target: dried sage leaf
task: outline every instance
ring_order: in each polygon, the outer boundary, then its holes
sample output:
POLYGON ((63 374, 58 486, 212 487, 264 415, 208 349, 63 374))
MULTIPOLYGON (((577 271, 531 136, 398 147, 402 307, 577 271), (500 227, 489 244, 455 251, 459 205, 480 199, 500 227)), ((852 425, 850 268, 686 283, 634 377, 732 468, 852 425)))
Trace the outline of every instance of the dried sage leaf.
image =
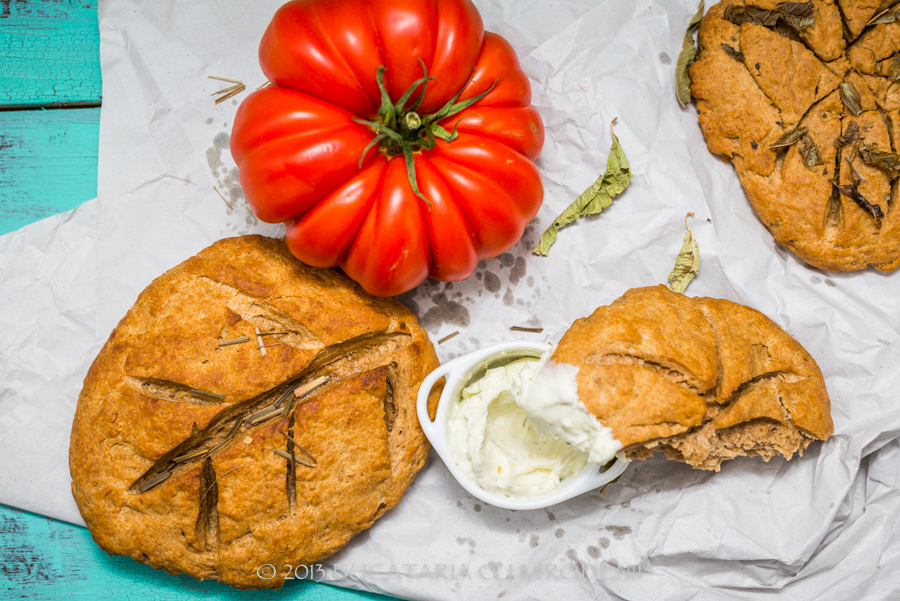
POLYGON ((799 32, 803 32, 814 26, 815 22, 813 2, 781 2, 776 5, 776 9, 780 14, 781 18, 791 27, 799 32))
POLYGON ((859 155, 863 162, 884 171, 887 176, 892 180, 900 176, 900 156, 895 153, 880 150, 874 145, 862 145, 859 150, 859 155))
POLYGON ((687 230, 679 253, 676 259, 675 265, 669 275, 666 286, 674 292, 683 293, 687 286, 699 272, 699 265, 700 261, 698 244, 694 238, 690 227, 687 222, 688 218, 695 214, 691 212, 685 216, 685 225, 687 230))
POLYGON ((891 23, 900 20, 900 8, 889 8, 874 16, 867 24, 867 26, 872 26, 874 25, 891 23))
POLYGON ((839 93, 841 100, 844 105, 853 115, 858 117, 862 112, 861 98, 859 93, 855 87, 851 82, 842 82, 839 86, 839 93))
POLYGON ((572 222, 582 217, 599 213, 611 204, 614 198, 626 189, 632 178, 630 166, 618 139, 612 130, 615 120, 611 123, 612 144, 608 159, 606 172, 599 178, 572 203, 568 208, 564 210, 544 232, 538 245, 533 250, 534 254, 547 256, 550 248, 556 241, 559 229, 572 222))
POLYGON ((855 120, 850 122, 845 133, 835 140, 835 146, 840 148, 854 144, 860 140, 860 129, 858 124, 855 120))
POLYGON ((693 32, 699 25, 705 10, 705 0, 701 0, 697 11, 691 20, 685 32, 683 40, 682 48, 679 54, 676 65, 676 91, 677 97, 682 107, 686 106, 691 101, 689 68, 694 61, 696 56, 696 49, 693 38, 693 32))
POLYGON ((777 4, 774 10, 764 9, 757 6, 748 5, 743 7, 731 5, 724 12, 724 18, 738 26, 747 23, 755 24, 774 29, 780 19, 799 32, 803 32, 815 25, 813 2, 782 2, 777 4))
POLYGON ((746 23, 750 23, 760 25, 767 27, 775 27, 780 16, 779 12, 775 10, 768 10, 753 6, 746 6, 740 7, 731 5, 724 10, 723 18, 739 26, 746 23))
POLYGON ((802 138, 802 145, 799 149, 799 152, 803 158, 804 164, 809 170, 815 170, 816 166, 824 164, 817 147, 815 143, 809 135, 804 135, 802 138))
POLYGON ((733 59, 739 62, 744 63, 745 59, 744 55, 728 44, 722 43, 721 45, 726 54, 733 59))
POLYGON ((804 126, 800 126, 791 131, 787 132, 778 138, 774 143, 769 146, 770 149, 774 150, 791 146, 802 139, 808 132, 808 127, 804 126))
POLYGON ((894 56, 894 57, 887 69, 887 76, 890 81, 895 82, 900 81, 900 54, 894 56))
POLYGON ((850 186, 843 186, 832 183, 840 192, 855 202, 859 206, 871 214, 875 220, 877 226, 881 228, 881 224, 884 214, 879 204, 870 203, 858 190, 860 181, 856 181, 850 186))

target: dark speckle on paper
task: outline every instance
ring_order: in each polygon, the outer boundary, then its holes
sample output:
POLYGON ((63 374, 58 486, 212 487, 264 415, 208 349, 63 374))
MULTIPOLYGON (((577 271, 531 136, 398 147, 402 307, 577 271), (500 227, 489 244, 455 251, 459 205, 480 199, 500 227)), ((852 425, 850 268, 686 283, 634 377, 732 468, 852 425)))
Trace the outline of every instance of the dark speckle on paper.
POLYGON ((604 537, 600 537, 598 540, 598 545, 603 549, 607 549, 610 545, 610 541, 608 538, 604 537))
POLYGON ((499 571, 502 566, 502 562, 493 561, 489 561, 486 566, 494 576, 495 578, 499 577, 499 571))
POLYGON ((825 284, 829 287, 833 287, 832 288, 836 287, 836 285, 834 281, 830 279, 826 278, 825 280, 825 284))
MULTIPOLYGON (((230 153, 229 149, 230 137, 227 132, 220 132, 213 137, 212 146, 206 150, 207 162, 212 175, 216 180, 215 189, 226 198, 231 207, 235 209, 244 204, 244 195, 240 184, 238 168, 231 163, 226 164, 223 155, 230 161, 230 153)), ((253 213, 247 210, 246 221, 247 225, 253 225, 257 221, 253 213)), ((212 195, 216 194, 211 190, 212 195)))
POLYGON ((556 517, 554 513, 550 511, 547 511, 547 516, 550 521, 555 521, 556 519, 556 517))
POLYGON ((613 537, 617 540, 623 540, 625 536, 632 533, 631 527, 625 526, 606 526, 604 529, 612 533, 613 537))
POLYGON ((591 545, 587 547, 587 552, 589 556, 593 559, 597 559, 601 556, 602 552, 600 548, 596 546, 591 545))
POLYGON ((660 63, 664 65, 669 65, 673 62, 672 61, 671 57, 665 52, 660 52, 658 56, 660 63))
POLYGON ((539 545, 539 541, 540 541, 539 535, 535 534, 532 534, 529 539, 529 545, 531 548, 535 548, 539 545))
POLYGON ((526 275, 526 262, 525 258, 520 256, 515 259, 509 274, 509 280, 512 285, 517 285, 521 279, 526 275))
POLYGON ((555 532, 554 531, 554 536, 557 538, 561 538, 565 535, 565 531, 561 528, 557 528, 555 532))
POLYGON ((481 505, 476 503, 477 504, 474 504, 473 508, 475 512, 480 512, 482 511, 482 507, 481 505))
POLYGON ((581 574, 585 573, 584 567, 582 563, 575 550, 570 547, 566 552, 566 557, 570 559, 573 563, 576 568, 581 574))
POLYGON ((499 291, 501 287, 501 282, 498 276, 491 272, 484 272, 484 287, 488 292, 495 293, 499 291))
POLYGON ((445 293, 438 293, 431 297, 434 306, 429 309, 420 317, 420 321, 427 331, 435 331, 439 330, 441 325, 446 323, 451 325, 464 327, 469 325, 470 321, 470 315, 468 309, 458 302, 449 299, 445 293))

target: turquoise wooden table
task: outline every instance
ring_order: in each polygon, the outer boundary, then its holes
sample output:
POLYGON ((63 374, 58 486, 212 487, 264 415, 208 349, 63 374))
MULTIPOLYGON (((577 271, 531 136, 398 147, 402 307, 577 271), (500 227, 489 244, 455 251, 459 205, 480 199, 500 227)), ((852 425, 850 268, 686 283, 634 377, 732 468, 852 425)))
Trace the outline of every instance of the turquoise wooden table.
MULTIPOLYGON (((97 0, 67 0, 52 2, 0 0, 0 236, 51 215, 68 210, 96 196, 101 89, 97 0)), ((97 547, 86 529, 0 504, 0 599, 85 600, 128 599, 148 601, 203 598, 240 599, 261 597, 307 601, 350 601, 388 599, 379 595, 355 592, 306 581, 292 581, 279 591, 240 592, 215 582, 200 582, 187 576, 173 577, 127 558, 111 557, 97 547)))

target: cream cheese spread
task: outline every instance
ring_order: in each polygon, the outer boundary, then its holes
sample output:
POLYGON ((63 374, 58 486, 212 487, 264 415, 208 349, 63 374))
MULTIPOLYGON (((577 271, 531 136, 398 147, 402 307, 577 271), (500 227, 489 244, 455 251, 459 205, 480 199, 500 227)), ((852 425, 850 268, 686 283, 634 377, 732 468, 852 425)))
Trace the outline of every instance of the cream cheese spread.
POLYGON ((578 396, 576 376, 579 368, 571 364, 548 362, 549 353, 539 361, 532 362, 523 368, 513 385, 512 393, 529 418, 539 431, 564 441, 588 455, 588 461, 602 465, 612 460, 623 445, 615 439, 612 430, 600 423, 596 417, 588 411, 578 396))
POLYGON ((485 490, 515 497, 535 496, 556 488, 561 480, 581 470, 587 462, 602 464, 609 462, 622 447, 610 430, 589 413, 578 398, 575 376, 579 368, 569 365, 548 363, 545 358, 524 358, 487 370, 484 376, 467 386, 449 408, 447 426, 448 441, 456 464, 463 473, 485 490))
POLYGON ((539 432, 528 419, 528 415, 517 403, 511 391, 513 381, 526 365, 535 364, 537 360, 525 358, 499 367, 488 369, 484 376, 464 389, 459 399, 453 402, 448 411, 448 441, 456 463, 463 473, 485 490, 517 497, 533 496, 552 490, 564 478, 578 471, 585 465, 587 455, 564 442, 539 432))

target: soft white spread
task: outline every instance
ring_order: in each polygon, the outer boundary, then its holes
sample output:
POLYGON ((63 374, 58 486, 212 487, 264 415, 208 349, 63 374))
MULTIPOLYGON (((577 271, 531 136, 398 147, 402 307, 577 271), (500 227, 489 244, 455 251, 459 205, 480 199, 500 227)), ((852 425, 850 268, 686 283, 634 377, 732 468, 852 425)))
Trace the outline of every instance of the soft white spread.
POLYGON ((534 496, 551 490, 559 484, 560 480, 578 471, 585 465, 587 455, 564 442, 539 432, 528 419, 528 415, 516 402, 511 391, 513 381, 526 365, 537 363, 532 359, 524 359, 487 370, 486 374, 463 390, 460 398, 451 405, 448 414, 448 437, 455 461, 460 470, 483 489, 517 497, 534 496))
POLYGON ((566 477, 579 471, 587 461, 605 465, 623 446, 614 438, 610 429, 600 424, 578 399, 576 381, 577 367, 563 364, 547 363, 546 357, 541 360, 526 358, 487 370, 485 375, 465 388, 449 409, 447 427, 450 446, 456 463, 460 470, 483 489, 516 497, 534 496, 552 490, 566 477))
POLYGON ((520 373, 513 386, 513 393, 518 403, 528 415, 531 422, 542 432, 564 441, 588 455, 588 461, 602 465, 612 460, 623 445, 614 438, 613 431, 599 422, 597 418, 589 412, 578 396, 576 376, 579 367, 564 363, 548 362, 546 354, 540 361, 530 362, 520 373))

